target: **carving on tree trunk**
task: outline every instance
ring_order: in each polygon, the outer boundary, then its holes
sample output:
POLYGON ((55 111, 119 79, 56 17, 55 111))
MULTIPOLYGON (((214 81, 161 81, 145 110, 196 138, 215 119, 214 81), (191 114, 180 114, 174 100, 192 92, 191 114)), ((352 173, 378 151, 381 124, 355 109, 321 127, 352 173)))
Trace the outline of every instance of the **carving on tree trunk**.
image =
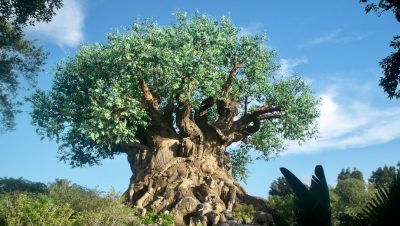
POLYGON ((172 214, 176 217, 177 225, 216 225, 221 223, 227 219, 227 216, 231 216, 234 207, 237 202, 244 203, 253 203, 251 199, 246 199, 248 196, 242 187, 237 183, 227 170, 231 167, 228 163, 228 157, 225 151, 225 145, 217 146, 215 142, 205 142, 201 144, 187 137, 180 139, 157 137, 153 139, 155 148, 154 150, 146 149, 143 147, 127 147, 128 158, 133 174, 131 178, 129 188, 126 193, 129 202, 144 211, 161 212, 166 211, 172 214), (204 149, 204 153, 200 155, 198 149, 204 149))

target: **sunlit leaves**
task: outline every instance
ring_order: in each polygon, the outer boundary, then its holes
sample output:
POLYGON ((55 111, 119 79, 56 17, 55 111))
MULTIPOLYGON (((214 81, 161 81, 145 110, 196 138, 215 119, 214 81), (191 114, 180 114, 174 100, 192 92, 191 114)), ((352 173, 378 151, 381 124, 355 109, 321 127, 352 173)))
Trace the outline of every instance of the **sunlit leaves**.
MULTIPOLYGON (((279 108, 280 119, 263 121, 259 132, 252 135, 243 146, 248 150, 256 149, 261 151, 261 158, 267 159, 271 153, 275 153, 283 150, 283 139, 304 140, 315 134, 314 121, 318 114, 316 107, 317 102, 313 97, 308 85, 298 77, 281 79, 276 79, 273 75, 276 68, 274 61, 275 53, 265 46, 266 35, 239 36, 239 28, 234 26, 228 17, 222 17, 219 21, 196 12, 189 17, 184 13, 176 12, 177 22, 168 26, 161 26, 149 20, 137 21, 128 29, 109 34, 105 43, 82 46, 75 55, 61 62, 56 69, 53 88, 48 92, 39 91, 31 98, 34 108, 32 115, 33 121, 41 135, 57 139, 61 145, 61 159, 69 162, 73 165, 96 164, 103 158, 112 157, 114 144, 140 142, 137 138, 140 129, 145 129, 155 125, 148 115, 148 104, 145 100, 140 81, 145 82, 157 103, 157 108, 162 112, 166 112, 167 102, 177 106, 179 102, 190 103, 191 112, 196 112, 204 99, 211 97, 221 100, 227 98, 231 101, 239 102, 238 117, 243 116, 247 105, 249 112, 257 106, 266 105, 279 108), (225 98, 222 91, 231 71, 235 67, 239 67, 225 98)), ((210 108, 206 117, 208 121, 214 121, 218 116, 215 106, 210 108)))

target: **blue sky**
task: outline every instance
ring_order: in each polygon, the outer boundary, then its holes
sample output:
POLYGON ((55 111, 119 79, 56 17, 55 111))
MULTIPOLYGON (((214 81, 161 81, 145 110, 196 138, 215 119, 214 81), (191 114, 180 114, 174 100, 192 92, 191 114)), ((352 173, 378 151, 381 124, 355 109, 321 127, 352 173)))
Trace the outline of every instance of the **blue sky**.
MULTIPOLYGON (((146 18, 150 17, 164 25, 169 24, 175 20, 171 13, 177 9, 189 12, 199 11, 217 18, 228 14, 237 26, 241 27, 244 34, 252 34, 266 32, 269 40, 266 45, 278 52, 277 62, 281 63, 280 74, 298 73, 310 82, 316 95, 321 98, 321 116, 319 120, 320 137, 300 146, 289 141, 287 150, 274 160, 268 162, 258 161, 249 167, 251 175, 245 186, 250 194, 266 197, 270 183, 280 175, 279 168, 283 166, 291 170, 303 180, 309 182, 314 166, 320 163, 324 166, 329 184, 335 185, 337 175, 342 168, 355 167, 361 170, 366 178, 379 166, 396 164, 400 159, 400 109, 399 100, 389 100, 377 84, 381 73, 378 62, 390 53, 389 43, 400 27, 392 13, 384 14, 379 18, 374 14, 366 15, 363 7, 358 0, 318 1, 200 1, 169 1, 65 0, 65 5, 58 13, 51 23, 37 25, 26 30, 29 38, 38 38, 38 42, 50 54, 47 63, 39 77, 39 86, 45 90, 51 87, 52 71, 58 61, 69 55, 73 55, 79 45, 86 43, 103 42, 107 34, 118 28, 131 25, 135 18, 146 18)), ((0 162, 0 177, 23 177, 35 181, 50 182, 57 178, 65 178, 82 185, 107 191, 112 187, 121 192, 127 188, 130 172, 125 156, 119 156, 112 160, 105 160, 101 166, 82 168, 73 168, 57 160, 57 144, 47 140, 40 141, 30 123, 29 106, 24 106, 23 113, 18 116, 16 131, 0 135, 0 148, 2 155, 0 162)))

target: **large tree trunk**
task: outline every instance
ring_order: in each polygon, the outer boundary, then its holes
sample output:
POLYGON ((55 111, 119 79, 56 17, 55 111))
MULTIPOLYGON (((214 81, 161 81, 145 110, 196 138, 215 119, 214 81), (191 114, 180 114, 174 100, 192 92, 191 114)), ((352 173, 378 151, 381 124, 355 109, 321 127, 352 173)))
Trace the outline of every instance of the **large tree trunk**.
POLYGON ((129 162, 133 174, 130 181, 130 186, 126 194, 131 204, 141 209, 158 213, 167 211, 176 217, 177 225, 215 225, 223 222, 231 217, 234 206, 240 203, 256 205, 264 205, 264 200, 249 196, 230 174, 231 167, 228 155, 225 151, 226 147, 210 139, 200 143, 188 137, 181 139, 175 137, 153 136, 148 149, 144 146, 130 146, 126 147, 129 162))

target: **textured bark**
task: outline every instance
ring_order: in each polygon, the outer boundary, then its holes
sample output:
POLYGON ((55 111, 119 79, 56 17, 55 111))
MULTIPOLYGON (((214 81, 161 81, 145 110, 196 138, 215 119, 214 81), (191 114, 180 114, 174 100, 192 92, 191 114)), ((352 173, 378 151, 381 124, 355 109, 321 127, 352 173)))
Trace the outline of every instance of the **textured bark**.
MULTIPOLYGON (((127 153, 132 173, 128 190, 126 192, 127 199, 131 204, 144 211, 158 212, 169 212, 176 217, 177 225, 215 225, 232 220, 232 212, 237 204, 249 204, 263 208, 265 204, 263 199, 249 196, 241 186, 232 177, 230 159, 226 149, 231 143, 243 140, 250 135, 258 131, 262 120, 277 118, 280 109, 267 106, 263 106, 250 112, 246 109, 245 114, 235 121, 234 119, 238 114, 239 102, 229 94, 233 80, 244 63, 237 62, 237 56, 232 59, 233 66, 221 90, 222 98, 218 98, 211 96, 204 99, 198 109, 194 109, 187 98, 192 94, 184 87, 190 79, 189 75, 183 77, 181 86, 173 96, 162 98, 154 87, 149 87, 144 78, 140 78, 138 83, 143 93, 143 105, 147 111, 151 120, 151 126, 146 129, 140 127, 136 137, 140 144, 118 145, 117 150, 127 153), (207 111, 215 105, 217 109, 218 117, 215 121, 207 121, 207 111), (163 98, 166 104, 162 111, 158 108, 163 98)), ((193 89, 196 84, 190 83, 193 89)))
POLYGON ((177 225, 216 225, 224 222, 230 216, 235 205, 242 203, 257 205, 264 205, 264 200, 249 196, 230 174, 231 166, 229 162, 229 157, 225 151, 225 146, 213 141, 204 141, 200 143, 187 137, 183 138, 154 136, 152 142, 151 148, 141 145, 128 145, 124 147, 133 173, 126 195, 130 203, 143 211, 160 212, 168 212, 176 217, 177 225))

